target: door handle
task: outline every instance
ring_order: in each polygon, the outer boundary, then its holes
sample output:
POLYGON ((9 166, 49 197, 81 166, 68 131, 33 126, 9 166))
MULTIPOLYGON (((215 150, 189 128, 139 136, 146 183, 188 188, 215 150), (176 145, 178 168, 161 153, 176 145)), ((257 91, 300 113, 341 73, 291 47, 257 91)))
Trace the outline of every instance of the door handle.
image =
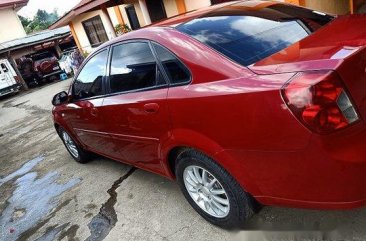
POLYGON ((156 113, 158 112, 160 107, 159 106, 157 103, 147 103, 149 104, 145 104, 144 107, 145 112, 150 113, 156 113))

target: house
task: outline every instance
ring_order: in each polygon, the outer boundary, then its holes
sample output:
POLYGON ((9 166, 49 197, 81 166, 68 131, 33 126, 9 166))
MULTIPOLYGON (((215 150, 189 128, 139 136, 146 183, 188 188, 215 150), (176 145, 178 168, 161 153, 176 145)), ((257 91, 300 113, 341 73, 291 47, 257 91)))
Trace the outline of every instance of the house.
MULTIPOLYGON (((128 26, 133 30, 176 15, 181 14, 217 3, 227 2, 229 0, 80 0, 82 1, 50 27, 51 29, 63 26, 69 25, 75 40, 78 46, 81 51, 90 52, 95 48, 116 36, 115 26, 119 24, 128 26)), ((358 8, 365 4, 366 0, 277 0, 280 1, 290 3, 315 9, 319 11, 336 14, 344 14, 356 12, 358 8)))
POLYGON ((17 10, 18 11, 27 4, 29 0, 1 0, 0 3, 0 43, 19 38, 26 36, 26 33, 17 14, 17 10))
POLYGON ((303 6, 320 11, 335 14, 340 14, 357 13, 366 7, 366 0, 285 0, 285 2, 287 2, 298 5, 303 6))
POLYGON ((115 26, 119 24, 128 26, 133 30, 173 16, 181 14, 217 3, 227 2, 229 0, 83 0, 49 28, 51 29, 69 25, 75 40, 78 46, 81 51, 90 52, 95 48, 116 36, 115 26))

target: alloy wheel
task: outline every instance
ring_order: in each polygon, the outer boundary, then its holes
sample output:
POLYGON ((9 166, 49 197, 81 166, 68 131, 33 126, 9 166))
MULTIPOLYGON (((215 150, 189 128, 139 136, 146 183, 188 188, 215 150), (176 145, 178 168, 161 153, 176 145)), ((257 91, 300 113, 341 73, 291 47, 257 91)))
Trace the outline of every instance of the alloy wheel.
POLYGON ((75 143, 74 142, 70 136, 64 131, 63 130, 62 137, 63 139, 66 147, 73 157, 77 158, 79 157, 79 153, 75 143))
POLYGON ((228 196, 225 190, 217 178, 204 168, 197 166, 190 165, 186 167, 183 174, 183 178, 186 189, 191 197, 198 206, 207 213, 212 216, 218 218, 225 218, 229 213, 230 209, 230 205, 228 196))

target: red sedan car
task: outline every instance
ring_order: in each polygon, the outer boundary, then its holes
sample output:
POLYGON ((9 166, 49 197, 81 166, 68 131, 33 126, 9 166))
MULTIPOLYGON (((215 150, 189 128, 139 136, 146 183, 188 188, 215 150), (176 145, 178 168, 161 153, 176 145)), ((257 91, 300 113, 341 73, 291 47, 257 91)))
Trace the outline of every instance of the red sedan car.
POLYGON ((319 209, 339 209, 360 207, 366 203, 366 72, 366 23, 366 16, 332 16, 312 10, 276 2, 247 1, 227 3, 173 18, 149 27, 126 34, 102 45, 86 60, 71 86, 69 93, 63 92, 55 96, 53 114, 56 129, 73 158, 82 163, 87 161, 90 153, 95 153, 177 180, 185 196, 194 209, 208 221, 225 228, 238 228, 255 212, 256 204, 286 206, 319 209))

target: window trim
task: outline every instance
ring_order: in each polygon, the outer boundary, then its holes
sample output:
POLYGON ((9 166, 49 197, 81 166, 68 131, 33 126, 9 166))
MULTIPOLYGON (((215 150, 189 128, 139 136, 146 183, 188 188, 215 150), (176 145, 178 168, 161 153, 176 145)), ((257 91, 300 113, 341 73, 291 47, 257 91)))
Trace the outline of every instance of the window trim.
POLYGON ((152 49, 152 46, 149 40, 145 39, 131 39, 133 40, 129 40, 121 41, 117 43, 111 45, 110 47, 107 70, 106 79, 106 87, 107 87, 105 96, 107 97, 112 96, 124 94, 135 93, 146 91, 161 89, 168 88, 170 83, 168 79, 167 78, 165 71, 161 69, 160 60, 159 62, 155 53, 155 50, 152 49), (139 43, 139 42, 143 43, 147 43, 151 51, 158 66, 158 69, 162 75, 163 78, 165 82, 166 83, 162 85, 149 87, 138 89, 133 90, 116 92, 112 92, 110 86, 110 76, 111 66, 113 54, 113 48, 122 45, 129 43, 139 43))
MULTIPOLYGON (((109 38, 103 22, 101 16, 99 14, 95 16, 90 18, 83 21, 82 20, 82 25, 84 29, 84 31, 88 39, 89 43, 92 48, 95 48, 101 45, 106 42, 101 42, 97 33, 96 33, 96 37, 98 38, 99 43, 92 44, 90 37, 86 29, 86 22, 90 22, 89 21, 93 22, 93 20, 98 18, 101 22, 106 36, 108 40, 109 38)), ((95 31, 96 32, 96 30, 93 23, 93 27, 95 31)), ((109 40, 105 41, 107 42, 109 40)))
POLYGON ((155 56, 167 79, 169 84, 169 87, 174 87, 179 86, 190 85, 192 82, 192 73, 190 69, 175 53, 168 48, 159 43, 155 41, 151 41, 150 39, 150 44, 155 56), (168 74, 165 70, 165 69, 158 56, 154 46, 152 45, 154 44, 158 45, 166 50, 174 56, 188 71, 189 76, 189 80, 185 82, 177 83, 171 83, 171 81, 168 74))
POLYGON ((78 74, 74 76, 72 83, 70 87, 69 94, 69 96, 71 92, 71 97, 72 97, 70 102, 72 103, 76 103, 80 101, 90 100, 95 99, 101 98, 105 96, 107 92, 106 91, 106 76, 108 72, 108 60, 110 52, 110 46, 108 46, 106 47, 101 49, 91 54, 84 62, 80 67, 77 73, 78 74), (89 97, 77 99, 74 99, 74 85, 77 79, 84 68, 89 62, 92 58, 99 54, 103 52, 103 51, 107 51, 107 57, 106 66, 105 70, 104 75, 102 78, 102 94, 100 95, 89 97))

